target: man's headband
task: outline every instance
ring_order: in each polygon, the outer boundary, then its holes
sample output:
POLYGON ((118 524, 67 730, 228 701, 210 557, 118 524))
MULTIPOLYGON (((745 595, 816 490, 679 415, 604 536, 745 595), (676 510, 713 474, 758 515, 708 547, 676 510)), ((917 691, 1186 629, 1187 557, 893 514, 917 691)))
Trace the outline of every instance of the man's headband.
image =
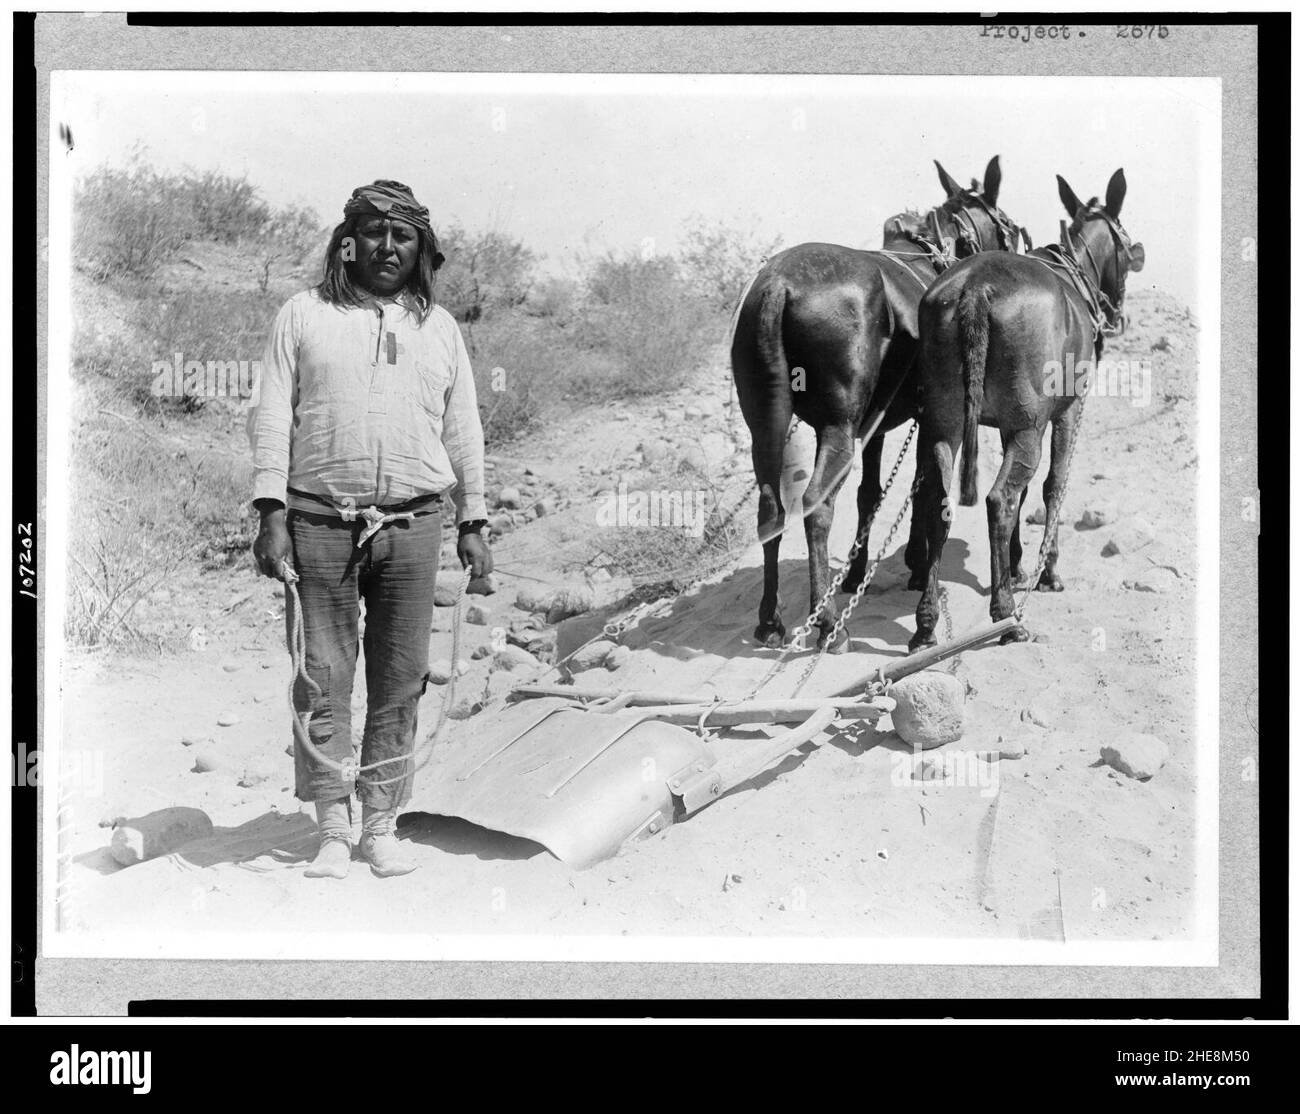
POLYGON ((415 199, 409 187, 399 182, 388 180, 380 180, 369 185, 356 188, 344 208, 344 217, 348 218, 358 215, 376 215, 395 220, 401 220, 425 232, 432 232, 429 210, 415 199))

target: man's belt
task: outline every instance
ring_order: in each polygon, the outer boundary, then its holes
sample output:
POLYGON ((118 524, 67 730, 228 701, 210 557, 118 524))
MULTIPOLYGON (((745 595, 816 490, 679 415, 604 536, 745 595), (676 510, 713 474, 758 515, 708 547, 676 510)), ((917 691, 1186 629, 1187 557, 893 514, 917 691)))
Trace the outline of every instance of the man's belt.
POLYGON ((290 488, 288 492, 291 508, 306 513, 323 513, 333 515, 348 523, 363 520, 366 524, 357 541, 357 548, 364 546, 379 530, 389 523, 400 520, 413 520, 417 517, 438 512, 442 498, 440 494, 431 494, 386 507, 371 506, 358 508, 354 499, 349 498, 337 503, 326 497, 290 488), (311 508, 293 505, 296 499, 314 504, 311 508))

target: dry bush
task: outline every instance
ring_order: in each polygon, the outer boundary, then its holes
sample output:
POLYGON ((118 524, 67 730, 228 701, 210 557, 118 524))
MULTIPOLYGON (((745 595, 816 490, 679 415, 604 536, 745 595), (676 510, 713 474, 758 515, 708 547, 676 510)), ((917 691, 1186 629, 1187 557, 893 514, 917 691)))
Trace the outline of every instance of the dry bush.
POLYGON ((659 393, 682 386, 697 369, 706 331, 715 321, 715 314, 684 280, 677 262, 670 257, 641 258, 637 255, 608 253, 593 264, 587 275, 587 296, 573 330, 577 345, 604 353, 614 365, 613 377, 583 385, 596 397, 624 397, 659 393))

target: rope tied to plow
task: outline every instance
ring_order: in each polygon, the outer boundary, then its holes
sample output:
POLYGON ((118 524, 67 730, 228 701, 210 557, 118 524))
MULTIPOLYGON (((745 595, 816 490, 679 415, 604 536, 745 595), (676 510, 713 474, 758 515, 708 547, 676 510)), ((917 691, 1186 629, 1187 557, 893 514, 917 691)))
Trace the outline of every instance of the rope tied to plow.
POLYGON ((286 603, 293 609, 290 620, 289 649, 292 666, 287 692, 295 741, 317 762, 339 773, 346 782, 355 783, 361 774, 393 763, 404 762, 413 763, 410 770, 394 777, 365 782, 371 787, 395 783, 415 774, 426 765, 434 750, 443 740, 450 721, 449 711, 453 706, 460 659, 460 647, 466 591, 472 574, 468 566, 462 569, 458 582, 454 607, 452 659, 448 684, 444 694, 437 726, 421 746, 414 747, 409 755, 393 757, 362 765, 356 746, 352 758, 341 762, 328 757, 312 742, 309 732, 311 710, 299 711, 295 697, 295 686, 300 678, 313 697, 321 696, 320 686, 308 673, 306 667, 306 641, 298 583, 300 579, 289 560, 281 561, 281 570, 286 592, 286 603))

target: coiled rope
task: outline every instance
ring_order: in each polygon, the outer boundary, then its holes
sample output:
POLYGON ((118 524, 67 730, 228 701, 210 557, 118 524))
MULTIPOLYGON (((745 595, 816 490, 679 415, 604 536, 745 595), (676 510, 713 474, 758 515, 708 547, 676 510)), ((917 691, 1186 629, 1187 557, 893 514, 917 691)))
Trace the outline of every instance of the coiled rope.
POLYGON ((289 648, 293 669, 287 689, 295 740, 317 762, 341 774, 345 781, 355 784, 360 774, 397 762, 412 762, 411 769, 397 776, 376 781, 366 780, 368 788, 402 781, 422 769, 444 736, 450 721, 449 711, 453 706, 460 659, 460 647, 466 590, 472 573, 469 567, 462 569, 457 588, 454 609, 452 650, 449 682, 445 690, 438 725, 422 745, 413 747, 410 754, 385 759, 362 765, 359 759, 359 748, 354 744, 353 758, 343 762, 328 757, 312 742, 309 732, 311 710, 299 712, 295 698, 295 686, 300 677, 314 697, 321 696, 321 688, 306 672, 306 644, 301 602, 297 586, 299 578, 289 559, 281 561, 281 570, 286 589, 286 599, 291 608, 289 648))

